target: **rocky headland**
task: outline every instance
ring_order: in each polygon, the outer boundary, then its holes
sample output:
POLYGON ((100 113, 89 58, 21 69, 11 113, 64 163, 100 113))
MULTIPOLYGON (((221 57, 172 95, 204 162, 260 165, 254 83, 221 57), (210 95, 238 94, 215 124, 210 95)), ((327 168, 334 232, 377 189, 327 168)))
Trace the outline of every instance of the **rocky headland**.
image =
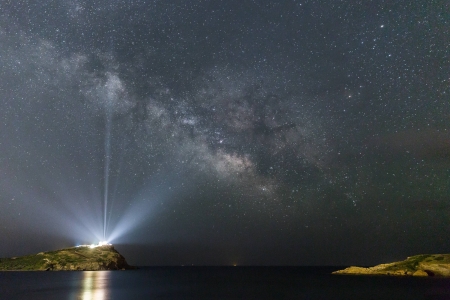
POLYGON ((81 246, 68 248, 54 251, 42 252, 37 254, 18 257, 6 258, 0 258, 0 271, 87 271, 110 270, 120 270, 135 269, 135 267, 129 266, 124 258, 120 253, 116 251, 112 245, 90 246, 86 244, 81 246))
POLYGON ((405 260, 401 261, 377 265, 373 267, 367 267, 369 268, 352 266, 342 270, 335 271, 333 274, 353 275, 377 275, 400 276, 437 276, 450 277, 450 254, 424 254, 409 257, 405 260))

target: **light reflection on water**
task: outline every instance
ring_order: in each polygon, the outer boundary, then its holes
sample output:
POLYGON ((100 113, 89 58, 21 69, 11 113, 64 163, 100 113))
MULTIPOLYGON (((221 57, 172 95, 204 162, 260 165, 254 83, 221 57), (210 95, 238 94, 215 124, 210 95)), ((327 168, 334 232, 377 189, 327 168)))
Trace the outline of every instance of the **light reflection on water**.
POLYGON ((166 299, 170 300, 201 299, 318 299, 409 299, 427 300, 450 299, 449 280, 445 278, 411 278, 334 276, 329 274, 337 268, 329 267, 224 267, 184 268, 178 267, 157 267, 153 268, 143 268, 135 271, 43 272, 0 272, 0 299, 35 300, 73 300, 96 299, 104 300, 127 299, 166 299))
POLYGON ((82 279, 82 286, 76 299, 83 300, 104 300, 109 299, 108 284, 110 277, 111 271, 84 271, 82 279))

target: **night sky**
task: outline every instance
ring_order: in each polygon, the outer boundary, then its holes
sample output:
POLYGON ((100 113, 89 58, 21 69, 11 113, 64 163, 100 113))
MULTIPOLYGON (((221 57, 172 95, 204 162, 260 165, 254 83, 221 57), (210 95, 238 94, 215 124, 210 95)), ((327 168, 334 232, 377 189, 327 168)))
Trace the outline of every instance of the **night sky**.
POLYGON ((2 0, 0 6, 0 257, 17 256, 84 244, 96 243, 105 236, 133 265, 368 265, 403 259, 418 253, 450 253, 450 7, 448 1, 345 1, 151 0, 145 1, 2 0))

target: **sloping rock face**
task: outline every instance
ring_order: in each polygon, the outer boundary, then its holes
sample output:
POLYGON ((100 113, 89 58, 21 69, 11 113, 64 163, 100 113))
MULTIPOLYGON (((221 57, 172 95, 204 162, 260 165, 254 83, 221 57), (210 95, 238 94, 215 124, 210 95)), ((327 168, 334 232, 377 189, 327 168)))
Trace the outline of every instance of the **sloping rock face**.
POLYGON ((42 252, 35 255, 30 255, 21 257, 0 259, 0 270, 14 270, 18 271, 22 270, 51 271, 71 271, 82 270, 87 271, 110 270, 117 270, 134 269, 134 267, 129 266, 124 258, 120 253, 116 251, 112 245, 105 245, 92 248, 85 246, 75 247, 47 252, 42 252))
POLYGON ((414 272, 413 275, 414 276, 428 276, 428 275, 425 271, 421 270, 418 270, 414 272))
POLYGON ((430 276, 436 275, 437 276, 446 276, 446 277, 450 276, 450 263, 441 263, 437 262, 433 263, 425 261, 420 263, 419 264, 418 268, 419 270, 423 270, 430 276))
POLYGON ((402 261, 385 264, 381 264, 376 266, 367 268, 351 266, 343 270, 333 272, 333 274, 358 275, 379 275, 402 276, 441 276, 450 277, 450 254, 426 254, 424 255, 420 255, 409 257, 406 260, 402 261))

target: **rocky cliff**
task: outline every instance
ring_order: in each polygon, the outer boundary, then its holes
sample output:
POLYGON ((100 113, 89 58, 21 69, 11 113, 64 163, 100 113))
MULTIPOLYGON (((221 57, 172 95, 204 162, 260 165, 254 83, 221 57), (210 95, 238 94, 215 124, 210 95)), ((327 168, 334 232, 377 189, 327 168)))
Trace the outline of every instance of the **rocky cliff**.
POLYGON ((418 255, 410 257, 403 261, 377 265, 377 266, 365 268, 352 266, 345 269, 333 272, 333 274, 360 275, 380 275, 403 276, 441 276, 450 277, 450 254, 425 254, 423 255, 418 255))
POLYGON ((7 270, 24 271, 32 270, 39 271, 58 271, 65 270, 69 271, 82 270, 88 271, 107 270, 117 270, 134 269, 134 267, 129 266, 124 258, 120 253, 116 251, 112 245, 94 246, 91 247, 86 245, 47 252, 42 252, 35 255, 30 255, 26 256, 0 259, 0 271, 9 271, 7 270))

